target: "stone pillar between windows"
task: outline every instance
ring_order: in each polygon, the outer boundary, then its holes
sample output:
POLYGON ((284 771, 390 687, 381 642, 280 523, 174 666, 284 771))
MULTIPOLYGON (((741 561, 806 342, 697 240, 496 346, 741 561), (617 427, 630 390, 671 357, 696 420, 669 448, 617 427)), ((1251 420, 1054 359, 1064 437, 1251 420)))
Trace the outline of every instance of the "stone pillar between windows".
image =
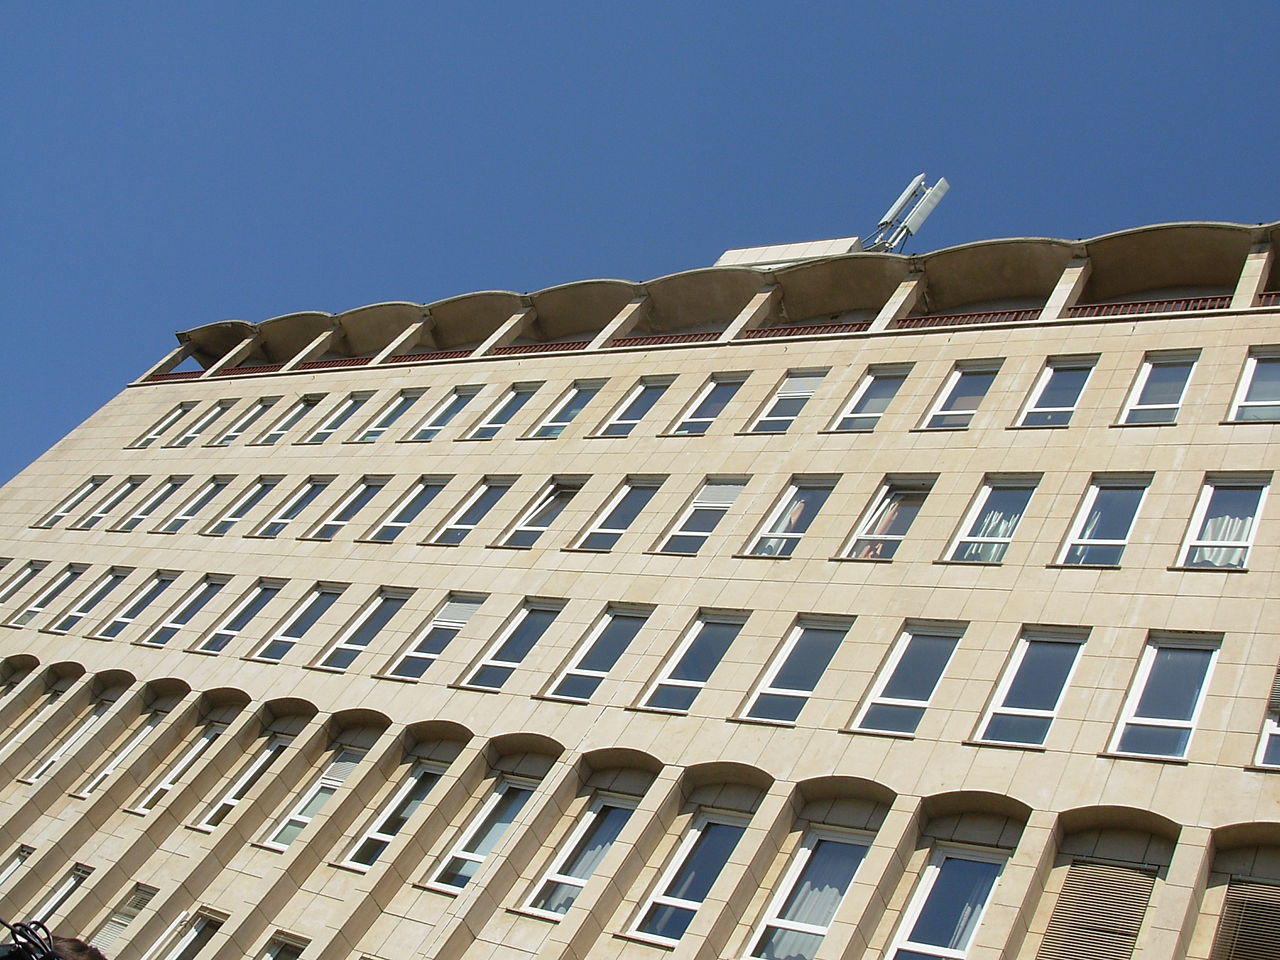
POLYGON ((434 326, 429 312, 424 311, 422 319, 412 323, 400 334, 395 337, 371 360, 370 365, 375 365, 389 362, 399 355, 414 352, 416 347, 422 344, 423 335, 429 335, 434 326))
POLYGON ((215 376, 223 370, 234 367, 247 357, 260 340, 260 335, 255 333, 241 341, 238 345, 205 370, 198 379, 205 379, 215 376))
POLYGON ((39 757, 43 756, 56 743, 58 738, 76 719, 93 700, 92 687, 96 679, 96 674, 86 672, 76 679, 58 700, 33 715, 25 725, 26 736, 15 744, 0 764, 0 777, 5 782, 22 777, 39 757))
POLYGON ((1133 960, 1174 960, 1185 956, 1199 911, 1212 861, 1212 831, 1199 827, 1183 827, 1180 832, 1167 873, 1159 880, 1143 921, 1133 960))
POLYGON ((782 307, 782 287, 775 283, 763 288, 753 296, 726 328, 718 339, 721 343, 737 339, 745 332, 760 327, 765 321, 779 312, 782 307))
POLYGON ((167 373, 194 354, 194 344, 188 340, 181 343, 167 354, 160 360, 135 379, 133 383, 141 383, 158 374, 167 373))
POLYGON ((1022 955, 1022 949, 1042 892, 1047 882, 1057 851, 1057 815, 1047 811, 1034 811, 1025 825, 1017 845, 1003 869, 979 928, 974 936, 968 957, 974 960, 1018 960, 1022 955))
POLYGON ((316 337, 301 350, 283 364, 280 370, 282 373, 294 370, 302 363, 315 359, 323 355, 339 335, 340 329, 336 323, 328 330, 316 337))
POLYGON ((1091 261, 1086 257, 1078 257, 1071 260, 1061 275, 1040 314, 1037 321, 1043 323, 1059 321, 1064 318, 1065 311, 1076 303, 1083 292, 1091 271, 1091 261))
POLYGON ((908 315, 915 306, 924 289, 923 274, 913 274, 904 279, 880 310, 868 330, 871 334, 886 331, 898 320, 908 315))
POLYGON ((487 355, 495 348, 508 345, 518 338, 533 322, 536 318, 536 311, 530 306, 526 306, 515 313, 484 340, 472 353, 471 357, 482 357, 487 355))
POLYGON ((615 338, 627 336, 638 323, 648 315, 651 304, 647 294, 643 294, 624 305, 617 315, 602 328, 591 341, 587 349, 591 350, 604 349, 615 338))
POLYGON ((1259 296, 1264 290, 1271 273, 1274 254, 1270 244, 1263 243, 1254 245, 1247 256, 1231 300, 1231 309, 1246 309, 1254 306, 1259 296))
POLYGON ((879 953, 871 949, 892 897, 900 884, 919 841, 923 812, 920 797, 902 795, 895 798, 830 926, 828 934, 818 952, 818 960, 845 958, 861 960, 879 960, 879 953))

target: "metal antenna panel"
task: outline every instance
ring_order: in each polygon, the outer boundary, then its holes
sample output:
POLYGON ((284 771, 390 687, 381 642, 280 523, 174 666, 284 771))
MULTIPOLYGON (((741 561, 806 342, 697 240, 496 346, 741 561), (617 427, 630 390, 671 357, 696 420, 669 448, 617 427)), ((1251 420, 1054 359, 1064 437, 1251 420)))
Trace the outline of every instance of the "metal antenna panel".
POLYGON ((900 249, 907 239, 915 234, 949 189, 949 185, 945 178, 940 178, 932 187, 926 187, 926 175, 922 173, 913 179, 899 197, 891 206, 879 223, 876 230, 864 241, 863 248, 868 251, 881 252, 895 252, 900 249))

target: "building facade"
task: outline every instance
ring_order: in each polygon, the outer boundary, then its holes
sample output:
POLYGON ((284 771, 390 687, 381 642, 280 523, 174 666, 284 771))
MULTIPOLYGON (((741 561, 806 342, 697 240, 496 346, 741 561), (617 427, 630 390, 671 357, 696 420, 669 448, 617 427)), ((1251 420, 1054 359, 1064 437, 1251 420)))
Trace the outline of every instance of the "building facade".
POLYGON ((1083 241, 991 240, 917 256, 855 253, 762 268, 724 265, 637 284, 591 280, 524 295, 503 292, 204 326, 0 491, 0 915, 89 936, 116 960, 431 958, 894 960, 1274 958, 1280 912, 1280 631, 1276 627, 1280 522, 1268 495, 1280 448, 1280 225, 1159 225, 1083 241))

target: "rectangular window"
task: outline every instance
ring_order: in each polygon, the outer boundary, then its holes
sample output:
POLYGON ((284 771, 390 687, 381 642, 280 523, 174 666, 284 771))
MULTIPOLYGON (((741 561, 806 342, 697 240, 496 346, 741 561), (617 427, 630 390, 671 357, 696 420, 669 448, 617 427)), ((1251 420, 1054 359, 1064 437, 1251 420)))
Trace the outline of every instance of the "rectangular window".
POLYGON ((552 482, 538 495, 503 539, 501 545, 513 547, 532 547, 566 507, 581 487, 581 481, 560 481, 552 482))
POLYGON ((442 606, 419 630, 407 649, 388 672, 392 676, 416 679, 421 677, 447 646, 450 641, 461 631, 483 602, 484 597, 470 597, 451 594, 442 606))
POLYGON ((185 502, 172 517, 167 520, 156 532, 169 534, 178 532, 192 520, 224 490, 230 485, 231 477, 213 477, 198 489, 196 493, 185 502))
POLYGON ((21 779, 30 782, 37 781, 69 754, 101 721, 111 704, 105 701, 98 701, 92 705, 88 712, 69 725, 63 735, 21 779))
POLYGON ((504 780, 498 781, 489 797, 464 830, 461 839, 448 854, 444 863, 432 877, 431 884, 451 892, 461 891, 472 878, 502 838, 532 794, 535 784, 504 780))
POLYGON ((518 384, 509 388, 499 400, 466 435, 465 439, 478 440, 492 439, 527 403, 542 384, 518 384))
POLYGON ((749 957, 761 960, 812 960, 826 935, 837 910, 867 852, 869 843, 866 839, 823 829, 809 831, 783 877, 766 913, 765 921, 754 933, 749 957))
POLYGON ((610 551, 656 493, 665 478, 628 478, 621 487, 610 499, 586 531, 582 534, 574 545, 578 549, 610 551))
POLYGON ((287 408, 283 414, 273 422, 269 428, 253 442, 259 445, 273 445, 277 443, 295 426, 317 406, 323 398, 323 394, 303 395, 287 408))
POLYGON ((1096 357, 1050 359, 1039 376, 1018 425, 1037 427, 1068 425, 1095 365, 1096 357))
POLYGON ((889 560, 893 558, 923 506, 935 480, 931 478, 887 478, 864 513, 844 554, 846 558, 862 560, 889 560))
POLYGON ((413 591, 383 589, 360 611, 356 618, 340 635, 324 656, 319 665, 333 669, 347 669, 371 643, 405 604, 413 591))
POLYGON ((1121 419, 1122 424, 1175 423, 1186 387, 1192 374, 1198 355, 1149 355, 1144 360, 1121 419))
POLYGON ((1257 520, 1263 506, 1268 484, 1262 481, 1210 476, 1203 488, 1189 527, 1187 540, 1181 552, 1181 564, 1186 567, 1218 569, 1244 569, 1256 530, 1257 520))
POLYGON ((700 614, 696 621, 687 629, 658 679, 645 697, 644 705, 651 708, 681 712, 689 709, 741 630, 744 623, 743 619, 718 617, 713 614, 700 614))
POLYGON ((347 396, 313 432, 302 443, 317 444, 323 443, 332 437, 334 433, 344 425, 362 408, 372 395, 372 393, 353 393, 347 396))
POLYGON ((34 524, 34 527, 46 529, 51 528, 64 519, 77 507, 96 491, 101 488, 108 478, 104 476, 94 476, 85 481, 51 511, 34 524))
POLYGON ((80 796, 89 796, 109 777, 119 768, 136 749, 160 724, 166 716, 165 712, 157 711, 148 715, 138 729, 126 738, 116 751, 109 756, 107 760, 91 773, 90 777, 74 792, 80 796))
POLYGON ((242 769, 225 794, 210 807, 198 826, 211 829, 219 825, 235 808, 261 778, 265 775, 272 764, 286 749, 292 741, 291 737, 277 735, 271 737, 242 769))
POLYGON ((1217 653, 1217 645, 1164 637, 1151 639, 1145 648, 1125 704, 1111 748, 1115 752, 1179 758, 1184 757, 1204 699, 1204 693, 1217 653))
POLYGON ((190 445, 232 408, 236 401, 232 400, 224 400, 216 402, 193 422, 188 429, 165 446, 169 447, 182 448, 190 445))
POLYGON ((556 919, 566 914, 628 821, 634 809, 634 801, 604 795, 594 800, 566 841, 558 850, 552 866, 539 882, 533 895, 526 904, 527 909, 556 919))
POLYGON ((748 553, 752 556, 786 557, 791 555, 832 491, 835 482, 830 480, 807 480, 798 478, 793 480, 758 533, 748 553))
POLYGON ((642 380, 636 384, 619 405, 598 429, 598 436, 620 437, 629 435, 664 394, 674 378, 654 378, 642 380))
POLYGON ((47 924, 72 895, 88 878, 93 873, 93 868, 77 862, 55 886, 43 903, 28 917, 27 923, 47 924))
POLYGON ((732 373, 712 376, 704 385, 671 429, 671 433, 679 435, 700 435, 704 434, 745 382, 747 377, 746 373, 732 373))
MULTIPOLYGON (((207 575, 182 598, 165 620, 139 642, 144 644, 160 646, 166 644, 210 602, 230 580, 227 576, 207 575)), ((167 577, 162 586, 159 576, 151 589, 128 608, 122 618, 131 623, 173 580, 167 577)))
POLYGON ((108 918, 89 939, 89 944, 104 952, 112 950, 126 929, 149 904, 159 891, 155 888, 137 882, 123 900, 119 902, 108 918))
POLYGON ((298 488, 273 515, 253 531, 252 536, 267 538, 277 538, 328 486, 333 478, 327 477, 311 477, 298 488))
POLYGON ((221 536, 227 533, 268 495, 273 491, 280 481, 280 477, 263 476, 258 478, 223 514, 202 531, 207 536, 221 536))
POLYGON ((213 442, 211 446, 228 446, 245 434, 252 427, 279 401, 280 397, 266 397, 255 400, 245 412, 232 423, 230 427, 213 442))
POLYGON ((1280 421, 1280 352, 1273 348, 1250 350, 1232 408, 1232 419, 1236 421, 1280 421))
POLYGON ((819 386, 828 371, 824 369, 816 371, 790 371, 776 389, 773 396, 750 428, 749 433, 783 433, 787 431, 819 386))
POLYGON ((434 439, 479 392, 480 387, 476 386, 457 387, 434 407, 406 439, 410 441, 425 442, 434 439))
POLYGON ((133 593, 123 604, 115 616, 92 635, 102 639, 111 639, 117 636, 151 605, 176 579, 177 574, 166 571, 159 571, 133 593))
POLYGON ((74 628, 117 588, 121 585, 131 572, 131 568, 112 567, 79 599, 74 608, 61 617, 50 629, 56 632, 67 632, 74 628))
POLYGON ((790 723, 796 720, 848 631, 850 625, 801 620, 792 630, 752 697, 745 714, 749 718, 790 723))
POLYGON ((1149 478, 1117 478, 1095 477, 1075 518, 1059 563, 1067 565, 1086 565, 1115 566, 1119 564, 1134 522, 1145 497, 1149 478))
POLYGON ((1082 637, 1028 630, 1021 639, 996 689, 987 715, 982 724, 979 739, 999 743, 1043 745, 1076 665, 1084 641, 1082 637))
POLYGON ((554 438, 560 436, 590 401, 599 391, 606 381, 577 381, 558 401, 529 436, 536 438, 554 438))
POLYGON ((25 845, 19 845, 12 856, 6 861, 0 871, 0 885, 2 885, 19 870, 35 851, 33 847, 25 845))
POLYGON ((227 725, 220 723, 212 723, 204 726, 187 748, 180 753, 175 761, 145 793, 142 797, 131 809, 140 812, 148 812, 167 795, 180 779, 225 731, 227 725))
POLYGON ((290 939, 277 938, 271 940, 263 954, 261 960, 299 960, 309 941, 301 941, 290 939))
POLYGON ((60 572, 55 577, 25 608, 5 622, 10 626, 22 626, 28 624, 40 614, 83 575, 87 567, 83 565, 69 564, 60 572))
POLYGON ((169 500, 188 480, 189 476, 173 476, 164 481, 150 496, 145 499, 129 517, 111 529, 117 532, 129 532, 135 529, 169 500))
POLYGON ((436 764, 418 763, 412 769, 349 852, 343 863, 363 867, 372 866, 422 804, 432 788, 444 773, 444 768, 436 764))
POLYGON ((692 555, 698 553, 718 524, 732 506, 746 485, 746 480, 724 479, 708 477, 689 505, 680 516, 671 532, 659 548, 659 552, 692 555))
POLYGON ((1273 681, 1267 705, 1267 712, 1255 761, 1257 765, 1275 767, 1280 765, 1280 669, 1278 669, 1273 681))
POLYGON ((886 958, 890 960, 965 960, 1003 865, 1003 859, 974 852, 935 850, 923 872, 914 894, 904 913, 886 958))
POLYGON ((495 690, 500 689, 537 643, 554 621, 563 606, 556 604, 526 602, 517 615, 497 637, 487 653, 465 681, 465 685, 495 690))
POLYGON ((27 563, 13 574, 0 588, 0 603, 6 602, 48 565, 48 561, 38 561, 34 560, 27 563))
POLYGON ((571 666, 562 672, 551 692, 552 696, 584 702, 588 701, 646 622, 651 610, 611 608, 588 634, 571 666))
POLYGON ((831 428, 837 431, 873 431, 907 377, 908 368, 871 367, 831 428))
POLYGON ((172 947, 164 956, 164 960, 194 960, 219 931, 224 922, 222 918, 212 916, 202 912, 196 915, 184 928, 172 947))
POLYGON ((455 545, 461 543, 466 537, 483 519, 509 489, 513 481, 505 478, 485 478, 473 491, 454 513, 452 517, 439 529, 429 542, 438 545, 455 545))
POLYGON ((303 792, 294 806, 272 831, 265 843, 277 849, 287 849, 303 830, 315 817, 348 778, 364 757, 364 751, 344 748, 338 750, 321 775, 308 789, 303 792))
POLYGON ((964 429, 969 426, 982 400, 994 381, 1002 361, 996 360, 974 364, 956 365, 921 426, 926 429, 964 429))
MULTIPOLYGON (((267 640, 253 655, 257 659, 279 661, 299 642, 324 614, 328 611, 344 592, 346 586, 318 584, 291 611, 267 640)), ((263 591, 271 588, 260 584, 259 592, 254 598, 257 605, 255 609, 246 609, 247 617, 236 617, 225 632, 230 634, 225 637, 217 633, 198 649, 210 649, 210 643, 217 644, 211 649, 222 650, 271 597, 261 599, 263 591)))
POLYGON ((884 665, 867 701, 855 723, 855 728, 911 735, 915 733, 959 640, 959 628, 913 627, 904 632, 884 665))
POLYGON ((426 392, 422 389, 401 390, 385 407, 384 407, 370 424, 355 437, 355 442, 370 443, 380 439, 417 401, 426 392))
POLYGON ((119 484, 86 515, 73 525, 73 529, 91 529, 104 519, 116 507, 141 486, 147 478, 139 476, 133 476, 126 479, 119 484))
POLYGON ((447 478, 437 478, 424 476, 417 481, 387 513, 381 521, 367 535, 367 539, 378 542, 391 542, 397 539, 401 534, 435 498, 444 488, 448 481, 447 478))
MULTIPOLYGON (((251 588, 221 621, 194 649, 206 652, 219 652, 236 638, 239 634, 283 588, 283 581, 260 581, 251 588)), ((153 644, 158 641, 149 636, 144 642, 153 644)), ((206 587, 211 585, 206 580, 206 587)))
POLYGON ((188 401, 177 404, 158 420, 143 434, 128 445, 129 448, 140 449, 148 447, 158 439, 170 428, 197 406, 196 401, 188 401))
POLYGON ((964 533, 956 540, 949 553, 949 560, 957 562, 1001 563, 1035 488, 1036 480, 987 480, 966 516, 961 528, 964 533))
POLYGON ((666 944, 678 944, 745 831, 746 821, 720 814, 708 815, 702 814, 695 820, 641 911, 633 933, 666 944))
POLYGON ((381 491, 388 481, 388 477, 365 477, 354 486, 330 511, 321 521, 306 534, 306 538, 320 540, 331 540, 381 491))

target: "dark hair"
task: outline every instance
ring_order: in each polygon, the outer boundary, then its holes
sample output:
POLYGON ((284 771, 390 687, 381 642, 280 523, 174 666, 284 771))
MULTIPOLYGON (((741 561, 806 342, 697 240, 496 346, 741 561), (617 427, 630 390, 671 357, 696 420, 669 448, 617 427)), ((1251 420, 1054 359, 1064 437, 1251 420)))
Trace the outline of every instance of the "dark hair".
POLYGON ((100 950, 78 938, 69 938, 54 936, 53 941, 55 953, 63 960, 107 960, 107 958, 100 950))

